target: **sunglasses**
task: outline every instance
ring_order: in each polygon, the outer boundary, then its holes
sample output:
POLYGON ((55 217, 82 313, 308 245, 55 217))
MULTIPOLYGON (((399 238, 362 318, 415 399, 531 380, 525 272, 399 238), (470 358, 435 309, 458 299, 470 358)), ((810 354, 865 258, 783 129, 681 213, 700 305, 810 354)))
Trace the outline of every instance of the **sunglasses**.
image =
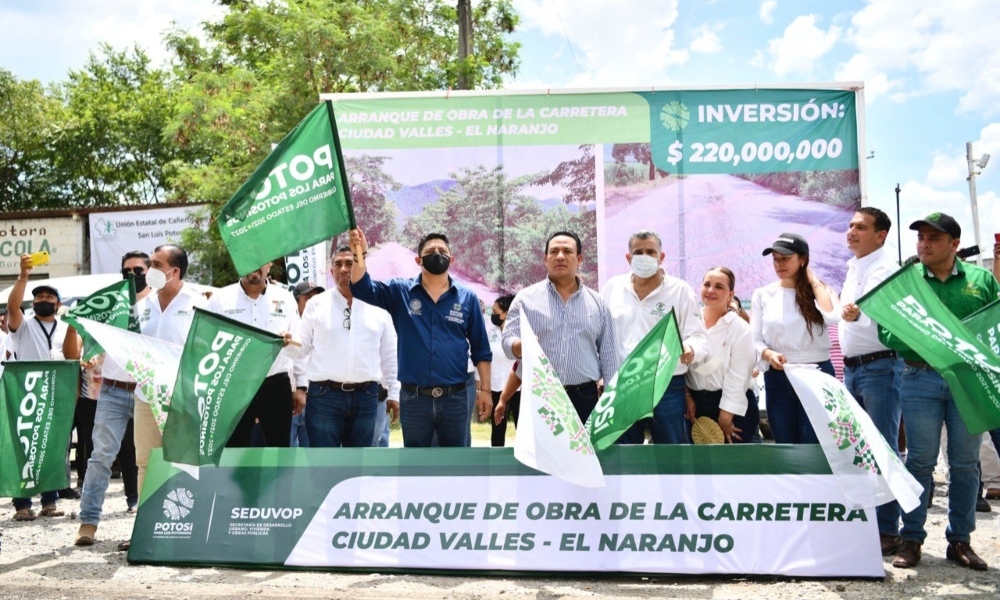
POLYGON ((122 268, 122 276, 127 276, 130 274, 136 275, 134 276, 143 275, 146 271, 146 267, 140 266, 135 266, 130 269, 128 268, 122 268))

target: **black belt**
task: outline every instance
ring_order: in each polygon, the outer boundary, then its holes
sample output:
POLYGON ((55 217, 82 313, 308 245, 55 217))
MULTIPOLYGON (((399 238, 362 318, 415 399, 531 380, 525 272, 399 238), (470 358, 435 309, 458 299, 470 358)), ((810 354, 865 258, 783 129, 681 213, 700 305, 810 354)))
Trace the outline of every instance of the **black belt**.
POLYGON ((313 385, 325 387, 331 390, 336 390, 349 393, 366 389, 368 386, 378 384, 374 381, 370 381, 353 383, 347 382, 340 382, 328 380, 327 380, 309 382, 313 385))
POLYGON ((563 386, 567 393, 582 391, 586 391, 597 388, 597 381, 592 381, 590 382, 585 382, 580 384, 568 385, 563 386))
POLYGON ((905 364, 914 368, 931 371, 935 371, 935 369, 926 362, 922 361, 907 360, 903 359, 905 364))
POLYGON ((466 390, 467 386, 466 382, 461 384, 438 386, 430 386, 424 387, 413 384, 401 384, 401 389, 417 395, 430 396, 436 398, 457 393, 466 390))
POLYGON ((898 356, 897 352, 893 350, 885 350, 867 354, 843 358, 843 362, 846 367, 857 367, 878 360, 888 358, 897 358, 898 356))
POLYGON ((115 380, 107 378, 102 378, 102 384, 112 387, 124 390, 130 392, 134 392, 137 384, 134 382, 127 382, 115 380))

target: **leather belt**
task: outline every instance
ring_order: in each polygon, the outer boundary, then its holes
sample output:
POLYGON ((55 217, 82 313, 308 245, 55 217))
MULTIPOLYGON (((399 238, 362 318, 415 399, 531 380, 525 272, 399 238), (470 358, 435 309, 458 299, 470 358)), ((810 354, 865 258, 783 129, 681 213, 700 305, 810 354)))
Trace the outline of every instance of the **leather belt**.
POLYGON ((568 385, 563 386, 567 392, 588 391, 588 390, 597 389, 597 381, 592 381, 590 382, 585 382, 580 384, 568 385))
POLYGON ((310 382, 311 384, 325 387, 331 390, 337 390, 348 393, 357 391, 361 391, 372 385, 374 385, 378 382, 370 381, 353 383, 349 382, 340 382, 328 380, 310 382))
POLYGON ((134 392, 136 386, 136 382, 125 382, 107 378, 102 378, 102 385, 104 385, 124 390, 130 392, 134 392))
POLYGON ((463 391, 468 387, 466 383, 442 386, 430 386, 424 387, 413 384, 401 384, 401 389, 411 393, 424 396, 430 396, 436 398, 457 393, 463 391))
POLYGON ((843 362, 846 367, 857 367, 878 360, 888 358, 897 358, 898 356, 897 352, 893 350, 885 350, 867 354, 843 358, 843 362))
POLYGON ((926 362, 922 361, 904 360, 905 364, 914 368, 931 371, 935 371, 935 369, 926 362))

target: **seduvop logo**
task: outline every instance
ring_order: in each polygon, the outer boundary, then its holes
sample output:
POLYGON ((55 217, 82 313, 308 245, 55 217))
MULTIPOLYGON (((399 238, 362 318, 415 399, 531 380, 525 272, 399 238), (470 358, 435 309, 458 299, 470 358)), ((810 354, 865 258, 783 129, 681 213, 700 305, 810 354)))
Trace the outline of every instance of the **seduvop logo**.
POLYGON ((170 521, 160 521, 154 524, 153 536, 161 538, 190 538, 193 532, 193 523, 183 522, 190 514, 193 509, 195 500, 193 493, 186 488, 181 487, 171 490, 162 502, 163 514, 170 521))

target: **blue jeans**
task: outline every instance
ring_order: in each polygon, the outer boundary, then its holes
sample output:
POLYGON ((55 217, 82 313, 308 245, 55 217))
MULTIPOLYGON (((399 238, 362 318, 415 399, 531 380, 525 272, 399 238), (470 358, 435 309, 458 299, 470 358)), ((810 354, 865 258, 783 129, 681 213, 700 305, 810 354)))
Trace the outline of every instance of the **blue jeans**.
POLYGON ((687 422, 684 417, 686 407, 685 402, 685 379, 683 375, 674 375, 671 380, 663 396, 653 409, 653 417, 640 420, 631 426, 615 443, 622 444, 643 444, 645 440, 645 430, 649 428, 653 444, 685 444, 689 443, 687 422))
POLYGON ((102 386, 97 403, 92 439, 93 449, 88 464, 80 505, 80 519, 83 524, 97 525, 100 521, 103 505, 111 474, 111 465, 118 454, 130 420, 134 415, 135 404, 134 393, 116 387, 102 386))
MULTIPOLYGON (((878 430, 898 457, 898 434, 900 426, 901 407, 900 398, 900 380, 904 362, 897 358, 884 358, 854 367, 845 367, 844 383, 849 392, 866 410, 878 430)), ((899 534, 900 505, 894 500, 875 508, 880 533, 894 536, 899 534)))
MULTIPOLYGON (((41 493, 41 502, 43 507, 50 504, 55 504, 58 498, 58 491, 49 491, 41 493)), ((32 508, 32 499, 30 498, 14 498, 13 502, 15 510, 28 509, 32 508)))
POLYGON ((414 392, 403 389, 400 393, 400 421, 403 435, 404 447, 430 447, 432 439, 436 434, 440 447, 468 447, 469 441, 467 435, 470 419, 467 389, 463 387, 459 391, 436 398, 428 395, 418 395, 414 392))
POLYGON ((372 444, 372 447, 389 447, 389 416, 386 411, 386 406, 385 402, 379 402, 376 413, 372 444))
POLYGON ((948 508, 949 523, 945 533, 949 542, 968 542, 975 527, 975 508, 979 484, 979 458, 981 435, 970 435, 960 415, 946 382, 936 371, 905 365, 901 377, 900 394, 907 441, 907 469, 924 488, 919 504, 912 512, 902 514, 901 537, 905 540, 923 543, 927 535, 924 526, 927 514, 927 502, 931 487, 934 468, 938 460, 942 424, 947 428, 947 455, 950 477, 948 508))
POLYGON ((318 383, 311 383, 309 387, 305 423, 309 439, 310 447, 371 447, 376 411, 379 405, 378 398, 378 383, 371 382, 367 386, 355 388, 353 392, 347 392, 318 383))
MULTIPOLYGON (((764 373, 767 413, 770 427, 776 443, 806 444, 818 444, 818 439, 798 396, 795 392, 784 371, 771 368, 764 373)), ((832 376, 836 375, 831 361, 827 360, 816 364, 820 370, 832 376)))
POLYGON ((309 440, 305 425, 305 408, 302 413, 293 416, 290 432, 290 447, 309 447, 309 440))

